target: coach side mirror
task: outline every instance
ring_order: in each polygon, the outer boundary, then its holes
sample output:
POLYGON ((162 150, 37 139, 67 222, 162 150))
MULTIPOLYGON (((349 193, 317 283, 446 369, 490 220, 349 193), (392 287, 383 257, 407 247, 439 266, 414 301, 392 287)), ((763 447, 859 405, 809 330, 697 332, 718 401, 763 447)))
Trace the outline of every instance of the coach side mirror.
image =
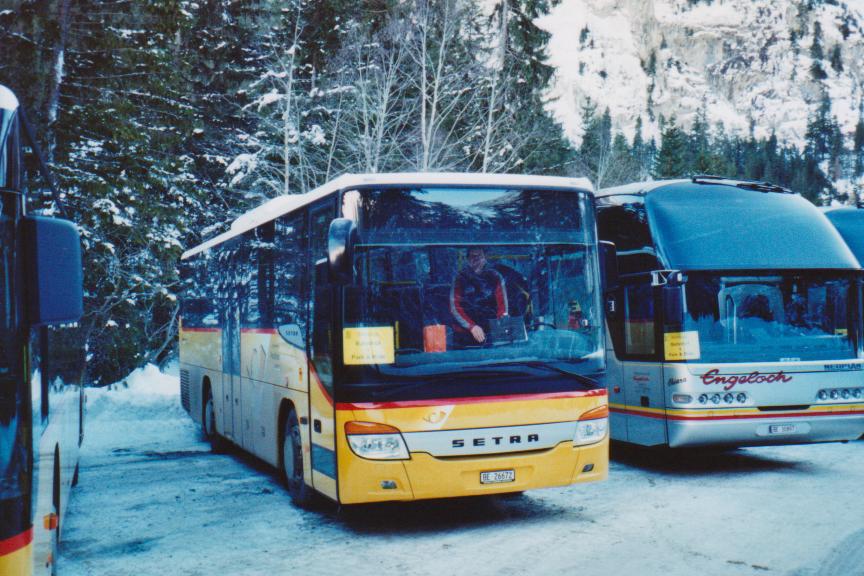
POLYGON ((614 243, 607 241, 599 241, 600 270, 603 292, 606 293, 616 290, 618 286, 617 251, 614 243))
POLYGON ((23 256, 25 261, 25 271, 28 290, 25 304, 27 321, 32 326, 77 322, 83 314, 83 275, 80 236, 75 225, 67 220, 36 216, 27 216, 22 221, 23 256))
POLYGON ((353 252, 357 237, 356 225, 352 220, 345 218, 336 218, 330 224, 328 236, 328 262, 331 282, 343 284, 349 284, 353 279, 353 252))

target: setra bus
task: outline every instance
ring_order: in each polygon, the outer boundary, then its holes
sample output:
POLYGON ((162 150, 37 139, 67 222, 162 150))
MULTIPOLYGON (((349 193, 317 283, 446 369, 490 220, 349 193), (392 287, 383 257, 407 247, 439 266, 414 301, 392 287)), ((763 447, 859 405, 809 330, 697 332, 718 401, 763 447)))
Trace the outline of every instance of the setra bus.
POLYGON ((606 390, 596 380, 604 369, 600 272, 591 186, 587 180, 532 176, 412 173, 343 176, 305 194, 278 197, 239 217, 227 232, 183 253, 180 344, 181 401, 216 447, 225 439, 277 467, 295 503, 306 504, 315 491, 343 504, 502 493, 604 479, 608 466, 606 390), (486 260, 477 277, 454 278, 479 260, 486 260), (484 329, 484 339, 475 338, 475 324, 484 329))
POLYGON ((15 95, 0 85, 0 575, 25 575, 56 572, 56 552, 70 488, 77 476, 78 450, 83 438, 83 395, 81 384, 84 367, 84 350, 76 324, 82 313, 82 275, 80 242, 77 228, 67 220, 27 214, 23 142, 27 142, 39 158, 44 179, 51 181, 15 95))
POLYGON ((604 190, 597 194, 597 217, 600 239, 616 244, 619 284, 607 303, 607 370, 612 439, 643 445, 679 447, 708 445, 735 446, 841 441, 858 438, 864 431, 864 387, 862 383, 862 276, 858 262, 822 213, 802 197, 771 184, 701 176, 686 180, 642 182, 604 190))

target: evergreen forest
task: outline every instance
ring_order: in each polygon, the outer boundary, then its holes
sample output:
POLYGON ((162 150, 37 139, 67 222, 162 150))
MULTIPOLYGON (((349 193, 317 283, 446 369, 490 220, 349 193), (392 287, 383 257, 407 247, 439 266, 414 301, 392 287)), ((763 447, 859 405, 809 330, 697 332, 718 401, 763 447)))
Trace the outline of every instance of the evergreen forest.
MULTIPOLYGON (((660 139, 646 138, 639 118, 631 139, 614 127, 602 101, 583 105, 581 143, 571 143, 548 111, 548 90, 556 70, 547 64, 548 34, 535 25, 537 17, 548 12, 556 0, 223 0, 0 0, 0 82, 15 91, 27 110, 72 219, 80 224, 85 253, 85 317, 81 324, 87 338, 92 383, 111 383, 146 362, 160 362, 175 352, 178 320, 178 260, 182 251, 225 230, 232 218, 271 197, 304 192, 343 173, 399 171, 474 171, 586 176, 599 188, 645 179, 714 174, 771 181, 799 192, 815 203, 858 200, 836 183, 864 175, 864 123, 860 120, 853 136, 841 134, 827 95, 813 105, 804 149, 770 139, 724 133, 722 125, 712 125, 703 109, 687 129, 673 117, 660 120, 660 139)), ((51 212, 57 208, 47 188, 34 181, 31 210, 51 212)))

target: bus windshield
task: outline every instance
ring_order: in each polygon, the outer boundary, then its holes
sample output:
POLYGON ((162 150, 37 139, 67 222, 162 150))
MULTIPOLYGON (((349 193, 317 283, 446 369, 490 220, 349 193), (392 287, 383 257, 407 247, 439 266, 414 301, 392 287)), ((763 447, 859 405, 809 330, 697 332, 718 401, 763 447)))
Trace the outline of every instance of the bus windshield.
POLYGON ((685 317, 685 330, 698 333, 701 362, 764 362, 853 359, 858 357, 855 332, 857 325, 857 284, 849 273, 820 273, 788 275, 742 276, 713 273, 689 273, 686 285, 687 313, 685 317))
POLYGON ((412 398, 545 391, 544 381, 556 390, 591 385, 579 376, 596 372, 603 367, 600 304, 593 233, 594 227, 588 196, 574 191, 463 189, 392 189, 364 191, 355 199, 360 240, 355 249, 355 283, 344 288, 343 357, 351 398, 371 399, 396 397, 408 382, 412 398), (351 336, 375 338, 381 356, 352 346, 351 336))

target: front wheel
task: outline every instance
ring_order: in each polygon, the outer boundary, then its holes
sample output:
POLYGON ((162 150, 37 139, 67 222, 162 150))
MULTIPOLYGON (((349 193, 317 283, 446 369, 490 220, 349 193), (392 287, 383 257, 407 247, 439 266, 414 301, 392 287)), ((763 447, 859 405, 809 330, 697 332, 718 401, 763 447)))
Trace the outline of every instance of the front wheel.
POLYGON ((295 411, 292 407, 288 412, 283 423, 281 468, 282 478, 294 503, 301 507, 306 507, 312 502, 313 490, 304 481, 302 442, 299 422, 295 411))

